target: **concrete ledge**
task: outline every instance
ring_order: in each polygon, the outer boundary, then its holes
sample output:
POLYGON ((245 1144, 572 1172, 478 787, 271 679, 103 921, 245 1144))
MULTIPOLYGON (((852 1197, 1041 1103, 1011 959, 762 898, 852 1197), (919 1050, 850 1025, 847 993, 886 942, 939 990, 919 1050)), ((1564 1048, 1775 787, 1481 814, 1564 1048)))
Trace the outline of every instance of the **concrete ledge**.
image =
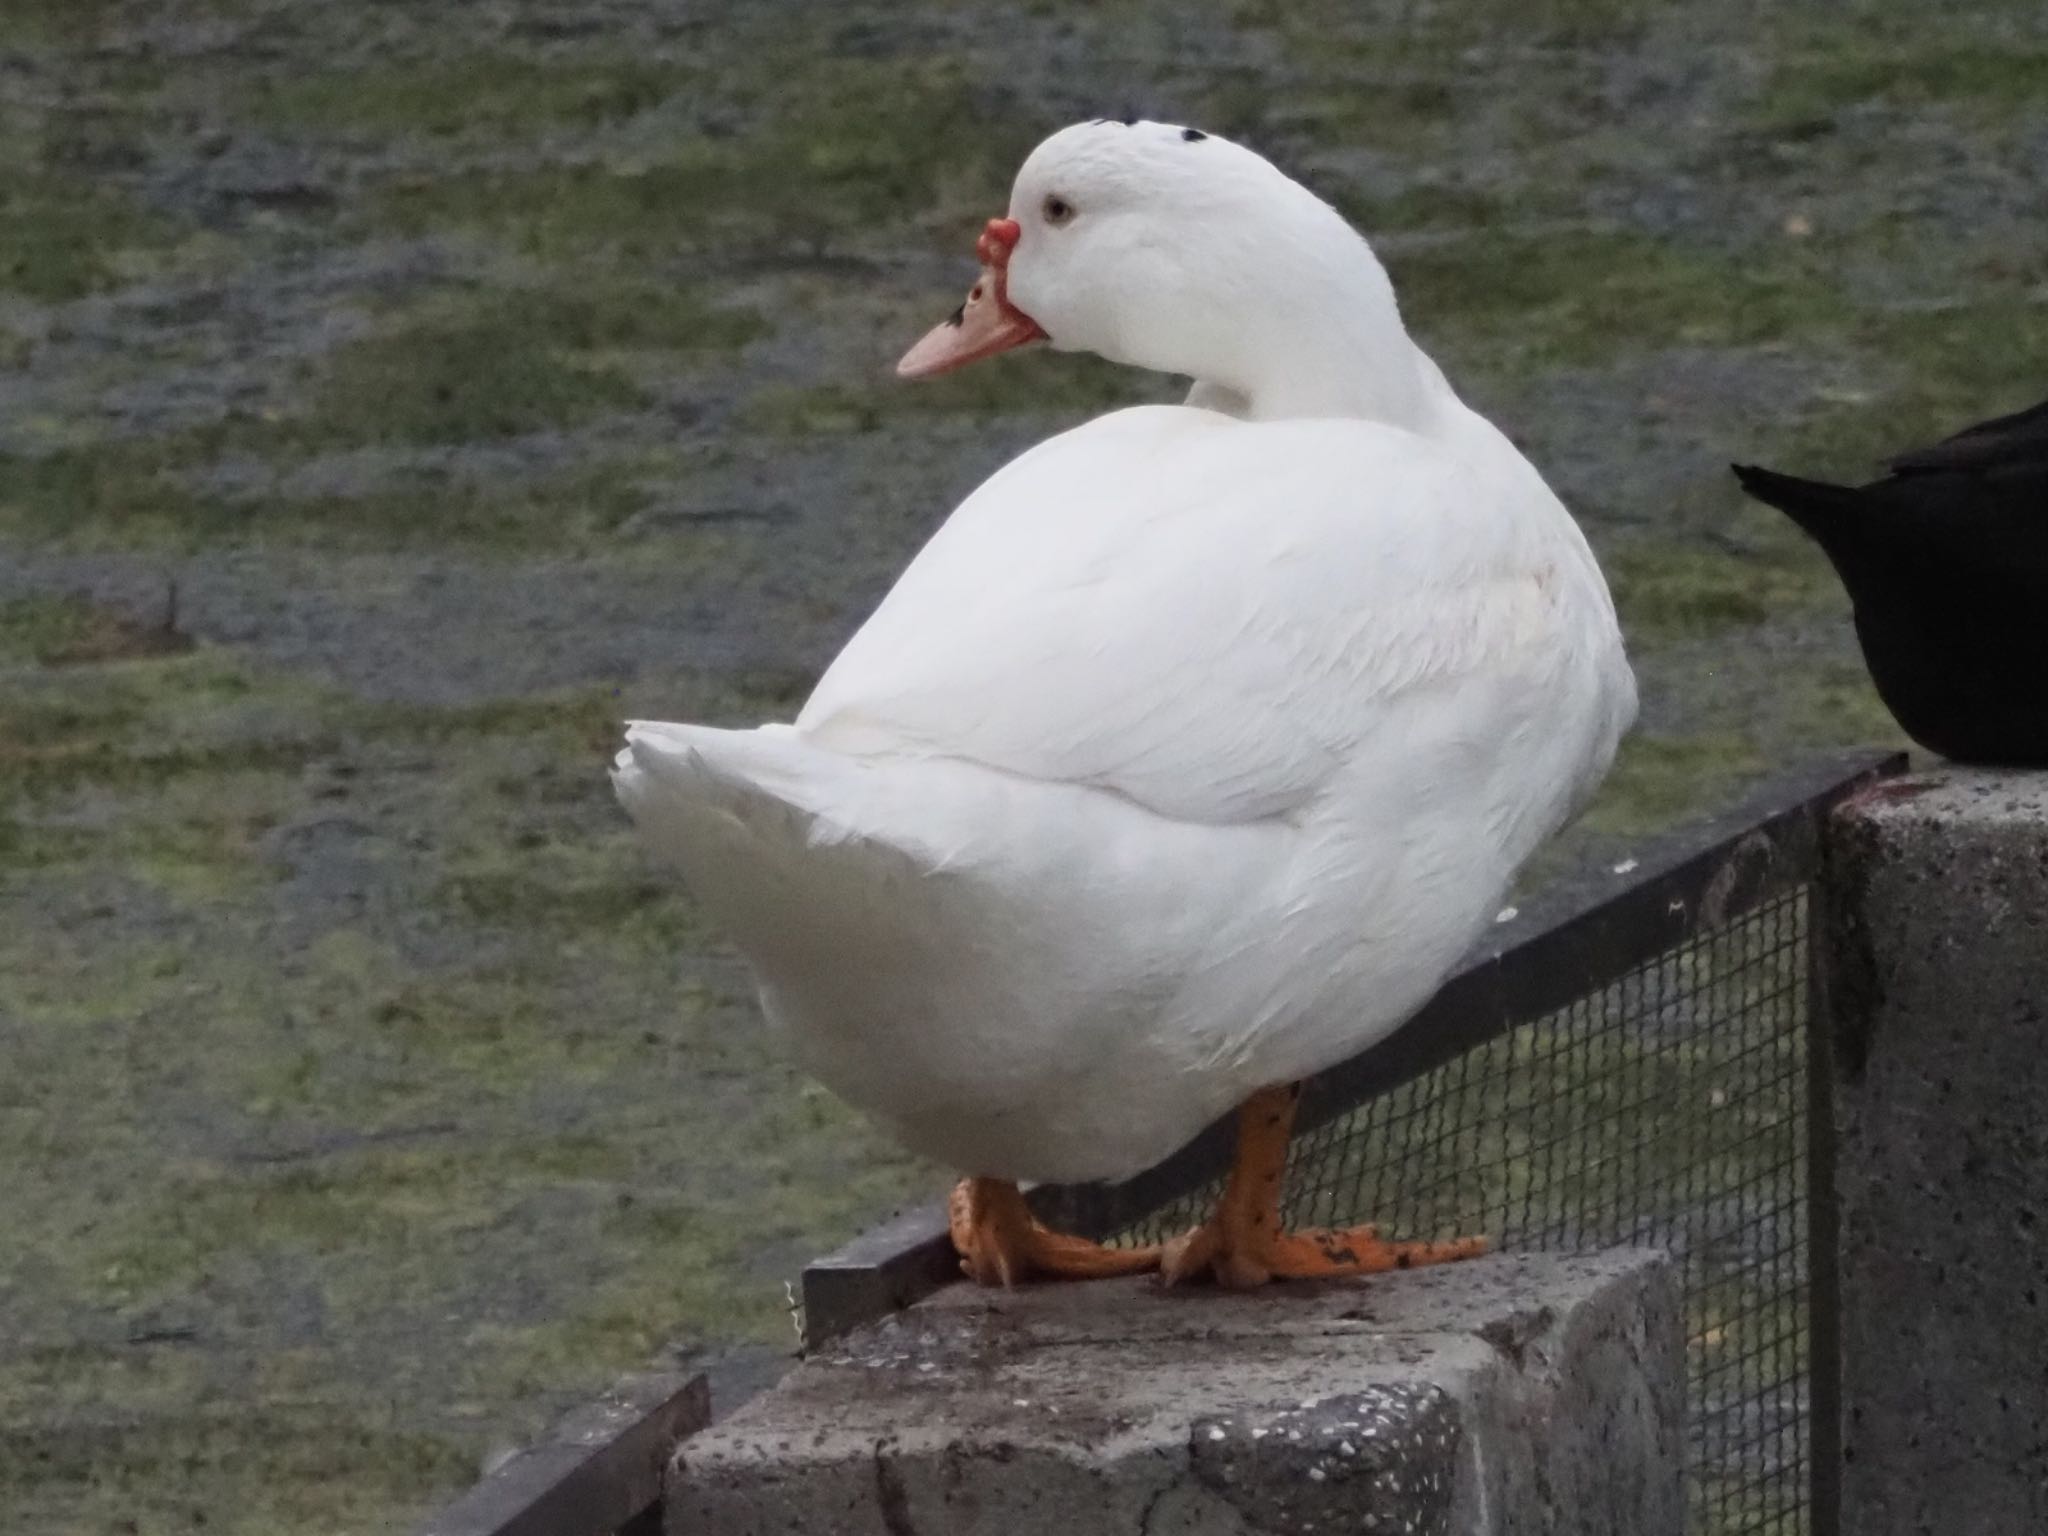
POLYGON ((1842 1529, 1868 1536, 1968 1531, 1973 1536, 2037 1536, 2048 1527, 2048 940, 2048 774, 1939 767, 1879 786, 1839 810, 1829 832, 1824 949, 1833 1047, 1842 1339, 1842 1529))
POLYGON ((842 1341, 722 1424, 688 1442, 670 1476, 670 1536, 846 1533, 850 1536, 1096 1536, 1233 1536, 1237 1533, 1585 1533, 1590 1536, 1675 1536, 1681 1527, 1682 1351, 1676 1279, 1659 1254, 1619 1251, 1586 1257, 1510 1255, 1365 1280, 1229 1295, 1206 1289, 1164 1292, 1148 1279, 983 1292, 960 1286, 842 1341))

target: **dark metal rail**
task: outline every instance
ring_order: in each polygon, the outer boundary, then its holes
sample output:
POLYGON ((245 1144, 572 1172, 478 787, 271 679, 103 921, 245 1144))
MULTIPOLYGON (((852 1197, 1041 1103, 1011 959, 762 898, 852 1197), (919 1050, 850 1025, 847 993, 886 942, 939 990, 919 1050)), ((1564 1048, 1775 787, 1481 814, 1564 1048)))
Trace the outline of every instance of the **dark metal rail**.
POLYGON ((519 1452, 418 1528, 416 1536, 660 1536, 663 1481, 667 1464, 681 1441, 710 1422, 710 1401, 706 1378, 672 1373, 651 1373, 627 1378, 602 1397, 570 1412, 537 1444, 519 1452))

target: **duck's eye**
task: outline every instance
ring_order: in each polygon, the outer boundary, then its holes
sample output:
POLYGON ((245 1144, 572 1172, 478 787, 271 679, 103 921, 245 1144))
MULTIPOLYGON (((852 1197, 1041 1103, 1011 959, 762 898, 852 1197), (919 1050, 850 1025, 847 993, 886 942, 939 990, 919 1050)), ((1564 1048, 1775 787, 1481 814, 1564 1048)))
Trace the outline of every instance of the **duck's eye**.
POLYGON ((1045 219, 1049 224, 1057 226, 1067 224, 1074 216, 1075 211, 1072 205, 1057 195, 1048 195, 1043 201, 1042 212, 1045 219))

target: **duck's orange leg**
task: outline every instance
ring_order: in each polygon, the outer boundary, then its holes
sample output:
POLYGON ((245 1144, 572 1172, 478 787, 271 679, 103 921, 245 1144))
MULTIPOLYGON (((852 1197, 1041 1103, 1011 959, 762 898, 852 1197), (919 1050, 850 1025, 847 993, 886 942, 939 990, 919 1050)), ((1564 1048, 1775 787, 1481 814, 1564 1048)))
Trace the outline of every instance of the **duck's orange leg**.
POLYGON ((961 1258, 963 1272, 981 1284, 1009 1287, 1030 1277, 1097 1278, 1145 1272, 1158 1267, 1161 1246, 1118 1249, 1048 1230, 1032 1215, 1016 1183, 989 1178, 967 1178, 955 1186, 949 1201, 949 1222, 953 1243, 961 1258))
POLYGON ((1383 1272, 1468 1258, 1487 1251, 1487 1239, 1475 1237, 1433 1242, 1391 1242, 1380 1239, 1373 1226, 1281 1230, 1280 1198, 1299 1085, 1260 1090, 1240 1110, 1236 1158, 1217 1210, 1208 1222, 1166 1245, 1159 1264, 1163 1280, 1170 1285, 1209 1269, 1225 1288, 1251 1289, 1275 1278, 1308 1278, 1383 1272))

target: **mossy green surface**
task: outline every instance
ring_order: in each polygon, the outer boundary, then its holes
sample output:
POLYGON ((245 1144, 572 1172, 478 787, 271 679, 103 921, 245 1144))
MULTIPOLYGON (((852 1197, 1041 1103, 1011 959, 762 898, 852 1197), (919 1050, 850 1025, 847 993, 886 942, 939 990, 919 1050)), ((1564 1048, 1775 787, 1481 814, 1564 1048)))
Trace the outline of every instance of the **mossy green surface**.
POLYGON ((1676 344, 1737 348, 1780 339, 1795 329, 1820 339, 1845 319, 1846 311, 1821 277, 1788 263, 1703 256, 1674 240, 1618 229, 1572 229, 1523 234, 1480 227, 1453 239, 1391 256, 1389 264, 1405 309, 1419 330, 1440 335, 1453 355, 1484 352, 1489 368, 1547 369, 1612 361, 1630 351, 1676 344))
POLYGON ((507 50, 478 49, 440 57, 412 58, 265 77, 253 83, 245 107, 251 118, 285 135, 402 140, 408 137, 498 144, 560 131, 590 131, 625 120, 701 85, 707 69, 620 53, 553 59, 507 50))
POLYGON ((246 429, 237 439, 272 454, 383 444, 477 444, 547 429, 571 429, 596 417, 646 406, 650 396, 631 377, 630 359, 734 349, 762 333, 761 319, 745 310, 717 308, 681 284, 621 281, 611 274, 580 291, 573 270, 552 288, 467 290, 386 319, 375 333, 331 351, 314 367, 302 408, 275 432, 246 429))
MULTIPOLYGON (((670 882, 654 880, 602 798, 593 734, 612 714, 608 693, 439 712, 369 705, 203 647, 176 655, 66 661, 58 682, 12 672, 0 706, 0 899, 13 917, 0 944, 10 1071, 0 1086, 0 1155, 13 1169, 0 1280, 15 1338, 0 1374, 0 1468, 15 1512, 41 1529, 103 1529, 136 1500, 153 1528, 201 1509, 214 1530, 370 1528, 467 1479, 488 1443, 531 1433, 547 1413, 661 1349, 779 1348, 790 1335, 779 1274, 932 1179, 777 1062, 752 1017, 743 977, 723 960, 695 987, 673 977, 716 947, 670 882), (387 843, 371 823, 418 829, 387 843)), ((39 600, 2 609, 10 650, 97 643, 102 620, 39 600)), ((700 705, 760 709, 709 688, 700 705)))
MULTIPOLYGON (((792 29, 775 39, 787 73, 773 83, 746 67, 717 74, 692 92, 698 110, 714 104, 754 119, 746 130, 684 135, 651 149, 625 148, 590 159, 539 161, 523 168, 396 176, 375 193, 364 213, 408 232, 449 227, 487 233, 540 260, 595 252, 657 260, 683 252, 820 255, 843 244, 858 247, 924 222, 967 219, 988 186, 1001 185, 1031 142, 1032 125, 1018 106, 979 89, 967 64, 946 56, 868 58, 835 56, 792 29)), ((738 55, 748 44, 736 34, 728 45, 738 55)))
POLYGON ((912 389, 886 380, 890 361, 965 292, 978 222, 1002 208, 1017 159, 1058 122, 1132 107, 1247 138, 1337 202, 1381 247, 1414 331, 1585 514, 1639 663, 1646 710, 1574 846, 1621 851, 1807 749, 1897 738, 1857 664, 1833 574, 1788 525, 1736 495, 1729 458, 1853 479, 1889 451, 2037 398, 2048 371, 2048 240, 2038 195, 2039 17, 2013 0, 1927 21, 1895 0, 1819 12, 1581 0, 1424 7, 1305 3, 769 7, 701 17, 650 5, 317 7, 258 0, 22 0, 0 31, 0 866, 0 1294, 0 1502, 25 1530, 299 1532, 399 1528, 565 1405, 666 1348, 689 1360, 772 1359, 790 1337, 781 1283, 808 1256, 942 1182, 791 1070, 759 1026, 743 969, 623 827, 603 781, 621 717, 787 718, 822 660, 959 495, 1020 445, 1091 413, 1179 388, 1074 356, 1022 355, 912 389))
POLYGON ((2038 112, 2048 105, 2048 38, 2010 25, 1997 8, 1987 8, 1976 36, 1901 24, 1902 18, 1882 14, 1866 18, 1853 34, 1840 27, 1821 27, 1801 37, 1795 22, 1793 36, 1774 54, 1757 113, 1762 125, 1793 134, 1826 132, 1838 114, 1872 106, 1965 112, 1994 130, 2010 123, 2016 113, 2038 112))
POLYGON ((48 303, 75 299, 116 286, 134 257, 172 244, 180 233, 176 221, 155 215, 119 191, 96 184, 90 169, 78 165, 66 170, 19 162, 0 167, 0 291, 48 303))

